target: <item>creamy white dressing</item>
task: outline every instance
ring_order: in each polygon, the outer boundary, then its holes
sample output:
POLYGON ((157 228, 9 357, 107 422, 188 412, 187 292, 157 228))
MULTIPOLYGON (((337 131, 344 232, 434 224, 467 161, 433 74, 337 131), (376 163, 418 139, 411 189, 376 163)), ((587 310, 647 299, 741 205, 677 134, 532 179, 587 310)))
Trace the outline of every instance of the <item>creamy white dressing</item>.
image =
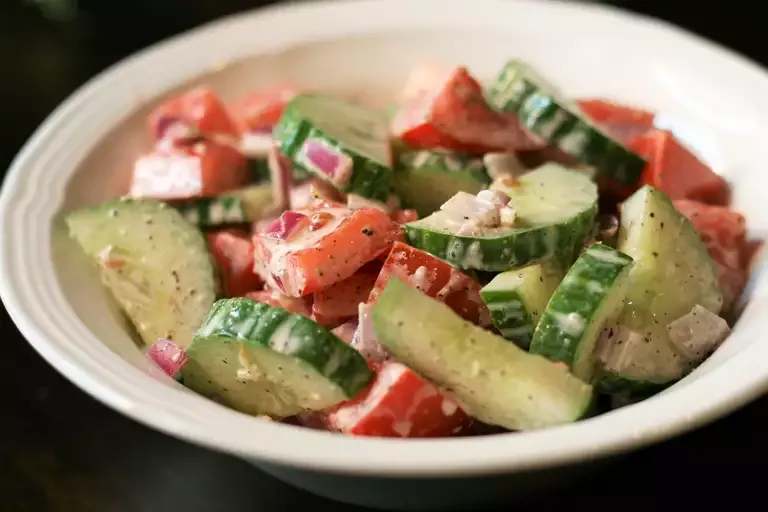
POLYGON ((154 197, 164 199, 179 199, 197 195, 203 190, 201 161, 199 157, 193 155, 152 153, 139 157, 134 164, 130 193, 131 197, 154 197))
POLYGON ((581 335, 586 327, 586 320, 577 313, 573 312, 567 314, 555 312, 551 313, 557 324, 559 329, 563 332, 573 337, 577 337, 581 335))
POLYGON ((462 259, 462 268, 483 268, 483 255, 481 247, 479 241, 473 241, 469 246, 466 251, 462 259))

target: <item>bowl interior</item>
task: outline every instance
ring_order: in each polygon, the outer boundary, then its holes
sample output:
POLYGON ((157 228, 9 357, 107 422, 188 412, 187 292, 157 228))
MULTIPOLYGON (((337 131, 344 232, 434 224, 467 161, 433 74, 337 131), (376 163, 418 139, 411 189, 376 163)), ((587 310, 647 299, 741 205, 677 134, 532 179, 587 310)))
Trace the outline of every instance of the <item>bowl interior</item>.
MULTIPOLYGON (((145 128, 146 115, 162 97, 195 84, 208 84, 229 101, 260 85, 285 80, 357 98, 365 103, 383 107, 395 99, 411 67, 425 59, 467 65, 476 76, 490 79, 510 56, 530 60, 572 97, 607 97, 660 112, 659 123, 677 133, 696 153, 734 184, 734 204, 747 218, 751 237, 761 239, 768 235, 768 210, 762 207, 768 149, 762 140, 768 131, 768 76, 743 60, 713 46, 660 25, 592 7, 533 1, 490 1, 484 14, 463 15, 458 0, 453 11, 437 0, 411 4, 398 0, 392 2, 364 1, 302 6, 251 16, 206 28, 132 60, 90 87, 79 99, 99 121, 82 120, 76 135, 66 135, 78 149, 60 160, 62 176, 48 176, 31 185, 18 178, 3 198, 6 208, 41 183, 52 204, 39 206, 44 226, 7 223, 11 234, 31 230, 50 243, 56 321, 42 322, 31 311, 37 284, 31 284, 28 301, 17 300, 12 313, 32 343, 65 374, 110 404, 141 420, 214 447, 284 461, 289 450, 278 443, 300 441, 308 451, 295 455, 291 463, 364 469, 363 457, 377 457, 384 471, 450 470, 439 465, 462 458, 465 468, 493 463, 510 466, 495 448, 487 448, 487 461, 435 449, 441 441, 344 440, 351 452, 354 444, 361 450, 328 461, 328 454, 340 446, 323 433, 287 433, 291 427, 275 429, 206 401, 174 393, 176 414, 162 415, 157 384, 138 380, 116 358, 98 353, 100 365, 114 365, 116 374, 125 374, 124 385, 93 369, 99 365, 80 352, 98 352, 100 342, 128 363, 154 375, 125 324, 77 247, 67 238, 61 222, 62 214, 125 192, 133 159, 151 146, 145 128), (252 425, 275 435, 275 445, 260 447, 241 432, 252 425), (66 331, 71 313, 78 317, 82 339, 66 331), (141 387, 142 400, 127 399, 129 382, 141 387), (361 21, 353 26, 337 22, 343 13, 361 21), (408 7, 411 17, 395 16, 397 9, 408 7), (212 425, 238 439, 219 437, 212 425), (322 435, 324 440, 313 448, 311 444, 322 435)), ((682 430, 685 412, 676 412, 673 400, 651 404, 657 397, 637 406, 665 417, 656 427, 639 420, 633 430, 617 418, 642 420, 641 412, 620 411, 548 432, 505 435, 505 447, 516 450, 518 462, 544 461, 566 457, 545 440, 556 441, 575 459, 582 455, 575 439, 582 439, 597 451, 599 439, 625 444, 682 430)), ((765 322, 759 312, 768 303, 768 286, 758 265, 748 289, 749 304, 730 338, 702 367, 663 394, 674 394, 718 368, 762 339, 765 322)), ((31 172, 34 153, 54 152, 42 147, 59 125, 65 125, 75 109, 72 103, 56 117, 17 162, 16 174, 31 172)), ((3 269, 11 276, 24 273, 22 248, 15 258, 6 257, 3 269)), ((5 290, 20 298, 22 285, 10 279, 5 290)), ((715 414, 702 396, 697 411, 715 414)), ((19 282, 49 275, 48 262, 40 277, 23 275, 19 282)), ((768 370, 748 382, 768 381, 768 370)), ((450 441, 480 445, 482 440, 450 441)), ((159 374, 155 377, 184 390, 159 374)), ((713 380, 709 389, 720 389, 713 380)))

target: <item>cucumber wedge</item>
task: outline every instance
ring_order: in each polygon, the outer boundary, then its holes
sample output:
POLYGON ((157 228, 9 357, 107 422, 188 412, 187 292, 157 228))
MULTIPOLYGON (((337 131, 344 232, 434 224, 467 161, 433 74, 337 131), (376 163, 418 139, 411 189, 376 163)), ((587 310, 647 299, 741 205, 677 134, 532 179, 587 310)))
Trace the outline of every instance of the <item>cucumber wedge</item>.
POLYGON ((551 144, 600 173, 624 185, 631 186, 638 182, 646 163, 643 158, 630 150, 598 127, 573 103, 564 96, 551 84, 526 63, 518 60, 511 60, 506 64, 489 90, 489 102, 499 110, 515 114, 525 126, 551 144))
POLYGON ((273 130, 273 137, 281 152, 292 159, 295 166, 319 177, 342 191, 385 202, 389 197, 393 162, 387 117, 380 112, 338 99, 316 94, 303 94, 295 97, 286 107, 280 120, 273 130))
POLYGON ((365 388, 374 375, 361 355, 326 329, 307 318, 245 298, 217 300, 200 328, 187 352, 189 359, 182 371, 185 386, 203 395, 217 398, 233 408, 245 413, 283 418, 305 410, 320 410, 353 397, 365 388))
POLYGON ((539 356, 530 354, 504 339, 465 321, 443 304, 428 297, 393 276, 373 307, 373 324, 378 338, 398 359, 451 393, 469 414, 480 421, 514 430, 529 430, 572 422, 581 418, 589 411, 592 399, 592 387, 575 378, 565 369, 539 356))
POLYGON ((266 216, 273 205, 272 187, 268 184, 262 184, 240 189, 227 194, 210 198, 200 198, 179 203, 176 207, 182 214, 188 222, 203 227, 211 227, 252 222, 266 216))
POLYGON ((441 205, 460 191, 475 194, 486 188, 491 183, 481 158, 471 158, 457 154, 445 152, 416 151, 403 154, 400 158, 400 164, 393 176, 393 191, 399 196, 405 207, 416 209, 420 216, 424 217, 439 209, 441 205))
POLYGON ((563 277, 559 266, 546 263, 533 265, 517 270, 513 270, 498 274, 480 292, 481 297, 488 307, 494 325, 504 338, 513 341, 526 350, 530 344, 534 330, 552 295, 563 277))
POLYGON ((439 211, 425 218, 405 225, 406 234, 410 244, 464 269, 474 269, 488 271, 503 271, 555 257, 567 266, 574 260, 591 230, 597 213, 597 188, 591 180, 580 172, 571 170, 556 164, 546 164, 518 178, 514 186, 492 185, 511 197, 510 206, 514 208, 516 215, 515 227, 489 228, 479 235, 472 236, 456 235, 460 225, 447 212, 439 211))
POLYGON ((634 259, 635 265, 630 274, 626 305, 619 318, 620 323, 632 331, 641 333, 646 343, 638 344, 636 350, 625 355, 627 361, 626 368, 613 378, 621 377, 636 382, 666 383, 682 378, 686 367, 676 361, 683 359, 670 340, 667 325, 690 312, 697 304, 718 315, 722 305, 722 293, 719 285, 717 268, 705 246, 687 218, 678 212, 664 193, 650 186, 644 186, 622 204, 617 248, 634 259))
POLYGON ((591 382, 599 363, 595 349, 604 324, 619 314, 623 307, 633 261, 630 257, 602 244, 593 244, 576 261, 553 294, 536 328, 530 348, 531 353, 539 354, 551 360, 566 363, 574 375, 586 382, 591 382))
POLYGON ((150 345, 160 338, 169 339, 182 348, 186 348, 192 340, 192 335, 205 317, 215 298, 214 270, 205 241, 198 229, 191 225, 174 209, 161 202, 147 199, 140 200, 124 198, 110 201, 101 205, 74 211, 67 216, 66 221, 71 237, 76 240, 86 254, 99 264, 101 280, 134 325, 144 343, 150 345))

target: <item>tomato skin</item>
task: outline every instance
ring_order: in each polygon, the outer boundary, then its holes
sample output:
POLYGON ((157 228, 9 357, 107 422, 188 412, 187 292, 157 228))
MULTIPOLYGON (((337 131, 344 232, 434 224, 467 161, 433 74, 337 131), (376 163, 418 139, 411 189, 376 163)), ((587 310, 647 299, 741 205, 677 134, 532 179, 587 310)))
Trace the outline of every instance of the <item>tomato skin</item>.
POLYGON ((354 399, 343 403, 327 411, 325 423, 329 429, 356 436, 404 438, 447 437, 463 431, 469 424, 469 418, 454 400, 443 394, 433 385, 399 362, 388 361, 378 365, 370 365, 376 372, 376 377, 369 387, 354 399))
POLYGON ((314 293, 313 315, 319 315, 324 318, 331 318, 344 319, 358 316, 358 305, 367 300, 380 272, 381 265, 375 261, 367 264, 350 277, 314 293))
POLYGON ((726 207, 709 205, 700 202, 688 200, 677 200, 673 202, 677 209, 689 219, 707 247, 710 254, 719 268, 719 278, 724 300, 723 310, 728 311, 737 301, 747 283, 749 272, 745 263, 744 254, 747 248, 746 235, 746 221, 742 215, 726 207))
POLYGON ((423 293, 444 303, 465 319, 476 324, 487 326, 491 324, 490 313, 479 295, 481 285, 453 266, 431 255, 400 242, 395 242, 386 260, 368 300, 369 303, 375 301, 384 289, 391 276, 395 276, 419 290, 423 293))
POLYGON ((410 92, 405 93, 410 97, 392 121, 392 133, 413 149, 433 149, 442 148, 475 155, 496 151, 533 149, 543 147, 543 143, 525 128, 516 117, 498 112, 486 103, 481 86, 464 67, 458 67, 448 72, 436 74, 440 79, 428 84, 420 83, 410 92))
POLYGON ((281 82, 251 91, 238 101, 229 107, 238 130, 242 133, 261 130, 274 125, 278 122, 287 103, 297 95, 301 93, 303 89, 288 83, 281 82))
POLYGON ((156 140, 162 139, 164 126, 171 120, 177 120, 184 123, 195 132, 204 135, 218 135, 237 136, 238 132, 224 105, 213 91, 206 87, 198 87, 187 91, 163 103, 150 113, 148 120, 149 131, 156 140))
POLYGON ((584 113, 593 121, 607 130, 621 141, 625 142, 654 128, 655 114, 649 111, 621 104, 604 99, 580 99, 575 102, 584 113))
POLYGON ((229 297, 239 297, 244 296, 249 292, 260 289, 264 283, 260 277, 253 272, 253 246, 248 238, 233 230, 220 230, 208 234, 207 239, 212 255, 220 270, 225 294, 229 297))
POLYGON ((680 143, 671 132, 664 130, 650 130, 628 142, 630 148, 648 161, 641 180, 641 185, 650 185, 662 191, 673 200, 682 199, 689 199, 711 204, 726 204, 730 194, 728 183, 680 143))
POLYGON ((374 208, 362 208, 353 211, 339 205, 329 205, 321 202, 313 208, 299 212, 310 217, 331 213, 342 221, 331 231, 322 235, 313 235, 311 230, 302 231, 285 249, 286 242, 273 239, 262 233, 256 233, 253 238, 255 249, 254 267, 257 274, 261 275, 272 288, 294 297, 306 295, 328 287, 353 275, 364 265, 390 249, 393 242, 402 236, 402 230, 386 213, 374 208))

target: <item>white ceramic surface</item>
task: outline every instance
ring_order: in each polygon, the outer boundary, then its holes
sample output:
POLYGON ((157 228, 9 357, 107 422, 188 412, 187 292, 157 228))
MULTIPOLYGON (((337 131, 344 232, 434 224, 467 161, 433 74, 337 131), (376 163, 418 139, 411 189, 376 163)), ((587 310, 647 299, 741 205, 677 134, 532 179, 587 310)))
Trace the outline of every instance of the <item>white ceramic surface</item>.
MULTIPOLYGON (((62 234, 60 214, 124 190, 126 172, 134 155, 148 146, 143 117, 160 96, 184 84, 206 82, 229 99, 259 84, 286 79, 340 92, 357 91, 368 101, 383 104, 398 89, 411 65, 427 58, 466 64, 479 76, 489 77, 512 55, 532 60, 574 96, 606 96, 654 109, 712 165, 735 183, 735 203, 747 216, 753 236, 768 232, 768 209, 763 208, 768 156, 768 75, 745 59, 665 24, 594 5, 531 0, 467 2, 456 0, 352 0, 298 4, 255 12, 214 23, 141 52, 95 78, 62 104, 37 131, 14 162, 0 196, 0 293, 9 312, 26 338, 51 364, 88 393, 131 418, 188 441, 266 463, 293 467, 290 481, 306 486, 303 470, 357 477, 457 477, 519 473, 591 459, 652 443, 711 421, 761 394, 768 386, 768 317, 761 313, 768 300, 768 277, 753 278, 751 300, 731 338, 705 365, 673 388, 645 402, 572 425, 535 432, 488 437, 413 441, 351 438, 261 421, 222 407, 160 377, 149 378, 144 361, 77 249, 62 234)), ((324 483, 321 492, 344 499, 345 488, 324 483)), ((353 501, 378 502, 379 498, 371 494, 353 501)))

